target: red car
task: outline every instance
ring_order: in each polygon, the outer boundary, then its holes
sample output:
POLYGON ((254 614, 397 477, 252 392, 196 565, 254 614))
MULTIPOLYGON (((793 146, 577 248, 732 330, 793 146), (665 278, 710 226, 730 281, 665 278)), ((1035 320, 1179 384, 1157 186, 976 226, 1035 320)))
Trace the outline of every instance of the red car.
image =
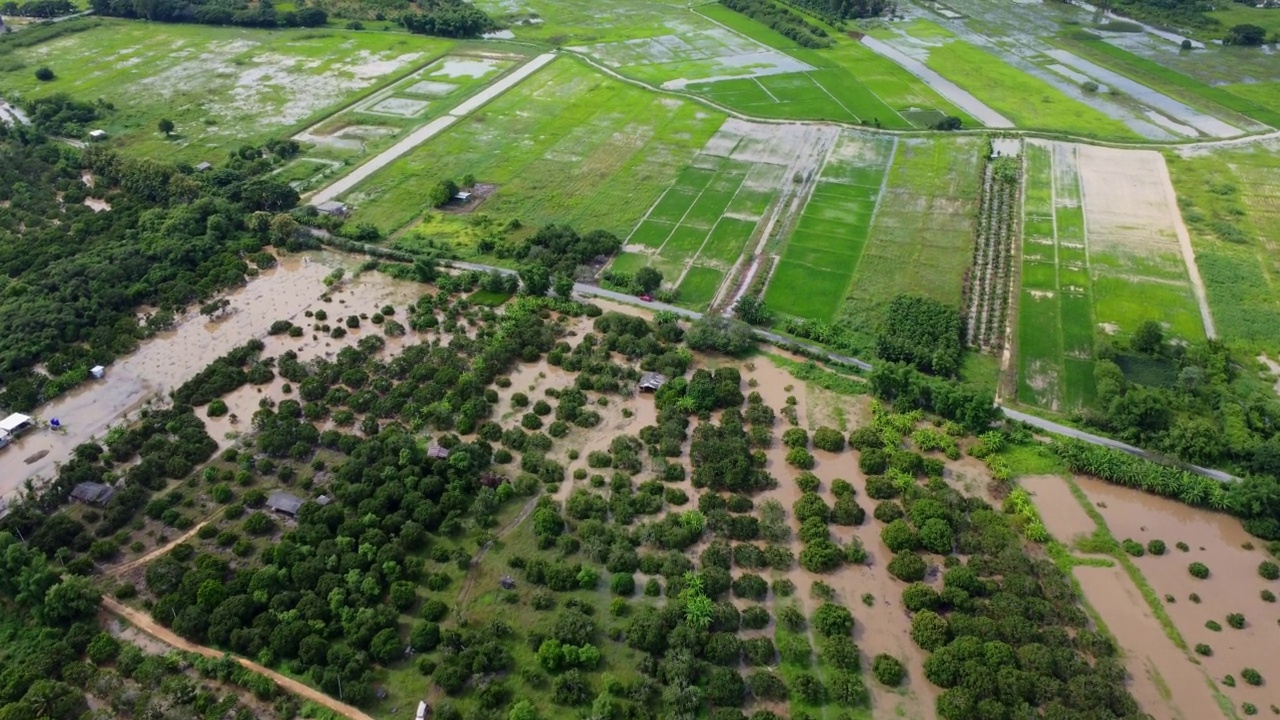
POLYGON ((650 295, 646 294, 645 294, 638 296, 640 300, 641 300, 645 302, 651 302, 653 299, 650 295))

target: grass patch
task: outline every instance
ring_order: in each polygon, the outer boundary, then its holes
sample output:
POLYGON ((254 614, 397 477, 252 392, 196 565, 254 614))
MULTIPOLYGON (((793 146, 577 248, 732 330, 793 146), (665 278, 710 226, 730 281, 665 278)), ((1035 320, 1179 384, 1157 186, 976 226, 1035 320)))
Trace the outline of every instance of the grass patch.
POLYGON ((869 389, 865 381, 851 376, 841 375, 821 367, 813 361, 798 361, 772 353, 765 353, 766 357, 777 366, 787 371, 790 375, 803 382, 838 394, 855 396, 868 394, 869 389))
POLYGON ((479 290, 469 295, 468 300, 473 304, 491 307, 497 307, 506 303, 514 295, 511 293, 497 292, 493 292, 485 290, 479 290))
POLYGON ((519 219, 527 228, 553 222, 569 224, 583 231, 601 228, 624 236, 720 125, 724 118, 692 103, 675 101, 610 78, 571 58, 556 60, 472 116, 379 171, 343 198, 355 207, 353 222, 370 222, 389 232, 410 223, 423 211, 420 201, 425 189, 442 178, 473 174, 479 181, 499 185, 482 207, 487 215, 519 219))

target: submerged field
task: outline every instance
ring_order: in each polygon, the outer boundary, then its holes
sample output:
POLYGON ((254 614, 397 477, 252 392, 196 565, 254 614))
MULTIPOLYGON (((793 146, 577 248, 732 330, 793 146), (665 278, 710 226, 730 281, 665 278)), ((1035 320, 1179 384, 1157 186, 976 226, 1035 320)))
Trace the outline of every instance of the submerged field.
POLYGON ((897 144, 896 140, 846 131, 841 134, 822 169, 812 193, 787 242, 765 296, 770 307, 785 314, 827 322, 834 319, 857 271, 868 239, 871 222, 897 144))
POLYGON ((1025 144, 1025 182, 1021 292, 1018 305, 1019 398, 1026 402, 1054 409, 1075 408, 1089 403, 1093 396, 1094 336, 1132 333, 1143 320, 1158 320, 1170 337, 1185 341, 1202 339, 1206 334, 1177 234, 1177 209, 1164 189, 1164 160, 1155 152, 1110 150, 1081 145, 1032 141, 1025 144))
POLYGON ((471 116, 382 169, 341 198, 354 207, 354 222, 371 222, 388 233, 405 227, 429 210, 421 202, 426 191, 442 179, 472 174, 480 182, 497 186, 480 207, 479 213, 532 226, 550 223, 569 224, 581 230, 604 229, 623 236, 722 124, 724 117, 688 102, 660 96, 612 79, 575 60, 566 58, 555 61, 471 116))
POLYGON ((980 162, 983 146, 981 139, 974 137, 942 137, 927 139, 899 139, 869 232, 837 320, 866 339, 880 322, 883 309, 895 295, 903 293, 923 295, 960 308, 965 273, 972 256, 974 215, 980 189, 980 162))
POLYGON ((182 24, 153 24, 103 20, 101 26, 12 52, 0 81, 6 91, 26 98, 64 92, 86 102, 101 99, 116 106, 99 124, 115 143, 133 153, 191 162, 220 161, 228 151, 244 145, 286 137, 376 87, 442 53, 454 43, 448 40, 393 33, 342 33, 326 30, 267 31, 182 24), (44 84, 34 79, 33 68, 47 65, 58 77, 44 84), (162 117, 175 123, 174 137, 166 138, 156 127, 162 117))

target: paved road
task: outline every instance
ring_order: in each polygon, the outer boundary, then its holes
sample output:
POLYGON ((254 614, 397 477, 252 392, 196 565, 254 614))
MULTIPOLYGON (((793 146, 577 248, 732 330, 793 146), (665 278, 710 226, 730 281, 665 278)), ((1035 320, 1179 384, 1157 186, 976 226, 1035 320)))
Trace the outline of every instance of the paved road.
POLYGON ((540 55, 494 83, 447 113, 415 131, 386 150, 339 179, 314 193, 308 201, 311 205, 318 205, 334 199, 350 190, 370 176, 454 124, 485 104, 501 95, 556 58, 555 52, 540 55))

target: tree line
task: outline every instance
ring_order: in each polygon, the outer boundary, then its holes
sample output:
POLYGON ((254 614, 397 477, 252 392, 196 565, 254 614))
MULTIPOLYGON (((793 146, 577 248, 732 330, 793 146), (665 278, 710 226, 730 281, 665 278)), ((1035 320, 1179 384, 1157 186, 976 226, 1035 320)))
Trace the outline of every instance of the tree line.
POLYGON ((282 27, 321 27, 328 22, 327 13, 319 7, 305 6, 295 10, 277 11, 270 0, 261 0, 253 3, 243 0, 90 0, 90 7, 97 15, 165 22, 175 22, 269 28, 282 27))

